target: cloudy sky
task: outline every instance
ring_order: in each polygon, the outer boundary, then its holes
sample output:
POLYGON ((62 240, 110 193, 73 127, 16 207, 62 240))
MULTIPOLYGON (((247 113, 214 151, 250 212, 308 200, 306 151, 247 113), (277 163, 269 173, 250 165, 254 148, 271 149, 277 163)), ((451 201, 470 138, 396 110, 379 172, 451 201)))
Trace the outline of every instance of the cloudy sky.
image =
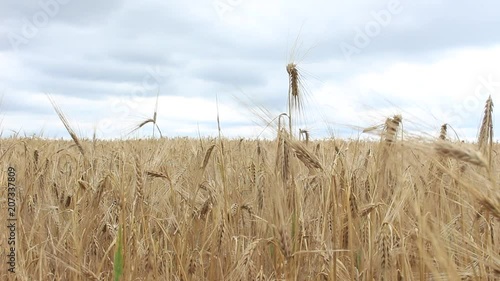
POLYGON ((256 137, 265 129, 265 121, 285 112, 288 89, 286 64, 296 62, 303 80, 304 112, 298 127, 309 129, 313 137, 341 136, 357 138, 360 128, 381 124, 389 115, 402 114, 405 128, 431 136, 437 136, 441 124, 449 123, 463 139, 476 137, 485 101, 490 94, 494 102, 500 100, 500 6, 499 1, 377 0, 365 1, 205 0, 184 1, 162 0, 133 1, 129 0, 89 1, 65 0, 2 0, 0 5, 0 125, 2 136, 15 134, 51 137, 67 137, 67 133, 51 106, 48 93, 66 115, 75 131, 83 137, 91 137, 95 129, 98 137, 112 138, 152 136, 151 124, 130 135, 134 126, 152 117, 158 92, 158 124, 164 136, 215 136, 218 111, 223 135, 230 137, 256 137))

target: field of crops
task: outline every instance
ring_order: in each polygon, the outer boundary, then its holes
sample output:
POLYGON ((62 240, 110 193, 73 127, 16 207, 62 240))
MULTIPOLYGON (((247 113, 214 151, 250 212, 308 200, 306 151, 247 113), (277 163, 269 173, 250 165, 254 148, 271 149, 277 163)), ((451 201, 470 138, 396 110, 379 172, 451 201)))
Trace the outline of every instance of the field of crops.
POLYGON ((8 225, 0 234, 1 255, 6 257, 1 273, 6 278, 14 269, 19 280, 181 280, 500 280, 500 201, 498 144, 493 142, 493 103, 491 97, 487 99, 477 142, 464 143, 448 136, 449 124, 443 124, 435 138, 412 138, 403 131, 404 120, 401 115, 388 117, 383 125, 365 129, 366 133, 378 132, 379 141, 332 139, 310 140, 308 131, 300 130, 298 136, 291 133, 302 108, 301 78, 294 63, 287 65, 289 78, 288 111, 268 122, 275 132, 275 139, 227 139, 222 136, 219 123, 219 138, 164 138, 157 123, 156 114, 138 125, 138 129, 150 123, 159 131, 161 137, 110 141, 79 138, 56 103, 51 99, 55 110, 72 140, 9 137, 0 140, 2 210, 0 219, 8 225))
MULTIPOLYGON (((455 143, 447 139, 445 125, 435 141, 400 140, 400 115, 388 119, 379 142, 330 140, 304 142, 292 137, 283 128, 279 129, 275 140, 247 140, 168 138, 118 141, 84 140, 73 135, 72 142, 32 138, 9 138, 0 140, 2 196, 1 220, 6 223, 8 168, 16 170, 16 274, 19 280, 108 280, 121 276, 120 280, 498 280, 500 273, 500 206, 498 145, 489 142, 487 137, 474 144, 455 143)), ((5 227, 0 233, 1 256, 9 255, 8 231, 5 227)), ((2 275, 7 275, 7 262, 2 262, 2 275)))

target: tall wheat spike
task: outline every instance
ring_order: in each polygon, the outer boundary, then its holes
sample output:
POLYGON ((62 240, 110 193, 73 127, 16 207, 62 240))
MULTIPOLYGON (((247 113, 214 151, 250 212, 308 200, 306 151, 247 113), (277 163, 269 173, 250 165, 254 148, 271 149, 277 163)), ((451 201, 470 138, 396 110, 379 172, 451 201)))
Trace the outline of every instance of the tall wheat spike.
POLYGON ((75 143, 78 149, 84 158, 86 157, 85 152, 81 143, 78 137, 74 131, 71 127, 66 117, 62 111, 57 105, 53 99, 49 96, 48 97, 52 105, 58 116, 67 130, 71 137, 75 143))
POLYGON ((493 134, 493 124, 492 120, 493 104, 491 96, 490 95, 486 102, 481 126, 478 141, 480 151, 488 157, 488 164, 491 170, 492 160, 492 156, 493 134))
POLYGON ((387 118, 384 129, 384 139, 386 143, 390 145, 395 141, 397 134, 398 129, 400 124, 402 120, 402 116, 400 115, 396 115, 391 118, 387 118))
POLYGON ((160 137, 161 138, 163 137, 160 129, 157 123, 157 116, 158 106, 159 92, 158 90, 155 105, 155 107, 152 118, 149 118, 143 121, 133 128, 129 133, 130 134, 138 130, 144 126, 149 123, 152 123, 153 125, 153 136, 154 138, 155 126, 158 131, 159 131, 160 137))
POLYGON ((296 112, 300 113, 302 109, 302 93, 299 92, 300 86, 300 78, 296 63, 289 63, 286 67, 287 72, 289 76, 288 106, 289 128, 290 135, 293 135, 292 118, 292 111, 296 111, 296 112))
POLYGON ((442 125, 441 128, 440 132, 439 139, 444 140, 446 140, 447 134, 447 129, 448 123, 447 125, 446 123, 442 125))

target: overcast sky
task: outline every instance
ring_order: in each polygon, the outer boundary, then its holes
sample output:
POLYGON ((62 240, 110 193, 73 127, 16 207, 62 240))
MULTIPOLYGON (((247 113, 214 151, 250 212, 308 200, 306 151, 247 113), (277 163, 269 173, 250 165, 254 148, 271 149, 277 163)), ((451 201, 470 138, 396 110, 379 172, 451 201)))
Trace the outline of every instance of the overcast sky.
MULTIPOLYGON (((125 138, 133 127, 153 115, 156 97, 159 92, 158 124, 164 136, 215 136, 217 132, 217 107, 223 135, 230 137, 257 137, 265 127, 261 117, 273 118, 286 110, 288 83, 286 64, 296 62, 304 83, 304 117, 298 126, 310 130, 312 137, 340 136, 357 138, 359 129, 383 123, 386 117, 401 113, 405 128, 433 136, 438 135, 440 124, 449 123, 463 139, 476 137, 485 101, 490 94, 496 103, 500 98, 500 1, 378 0, 365 1, 205 0, 184 1, 162 0, 133 1, 129 0, 89 1, 65 0, 1 0, 0 8, 0 126, 3 137, 14 134, 68 137, 46 94, 51 95, 81 137, 91 137, 95 129, 99 138, 125 138), (271 115, 254 114, 258 107, 267 109, 271 115)), ((152 136, 152 128, 150 124, 130 136, 152 136)))

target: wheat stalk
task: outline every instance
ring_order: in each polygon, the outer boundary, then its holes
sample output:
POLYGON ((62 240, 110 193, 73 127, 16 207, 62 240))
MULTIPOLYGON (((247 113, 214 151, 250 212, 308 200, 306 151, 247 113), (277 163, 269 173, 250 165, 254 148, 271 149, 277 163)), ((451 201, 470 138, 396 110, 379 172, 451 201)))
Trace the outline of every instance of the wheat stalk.
POLYGON ((149 176, 155 178, 160 178, 169 179, 169 176, 166 174, 158 171, 148 170, 147 169, 146 174, 149 176))
POLYGON ((279 243, 283 256, 287 259, 291 256, 290 239, 290 238, 287 231, 286 231, 284 227, 281 227, 279 230, 279 243))
POLYGON ((492 154, 493 132, 493 125, 492 118, 493 106, 494 106, 490 95, 486 102, 482 122, 480 129, 479 138, 478 137, 479 150, 488 156, 488 165, 491 170, 492 160, 492 154))
POLYGON ((400 124, 402 120, 402 116, 400 115, 395 115, 391 118, 387 118, 384 128, 384 139, 386 143, 390 145, 395 141, 398 129, 400 124))
POLYGON ((160 137, 160 138, 164 137, 162 135, 162 133, 157 123, 157 118, 158 104, 159 96, 159 92, 158 90, 155 105, 155 107, 152 118, 149 118, 141 122, 130 131, 129 134, 131 134, 144 126, 149 123, 152 123, 153 125, 153 136, 154 138, 155 128, 159 131, 160 137))
POLYGON ((488 166, 487 162, 484 158, 482 154, 478 151, 466 146, 462 146, 448 142, 444 142, 440 141, 441 142, 436 142, 434 147, 437 153, 443 156, 454 158, 459 160, 483 167, 487 168, 488 166))
POLYGON ((62 111, 57 105, 53 99, 48 94, 48 97, 54 109, 68 132, 75 143, 78 149, 84 158, 85 160, 86 158, 85 151, 78 137, 74 131, 71 127, 66 117, 62 111))
POLYGON ((446 123, 442 125, 440 131, 439 139, 442 140, 446 140, 447 134, 447 129, 448 123, 447 125, 446 123))
POLYGON ((298 159, 307 167, 310 171, 316 169, 323 170, 323 168, 321 164, 315 155, 307 150, 300 142, 289 140, 290 139, 285 139, 285 143, 288 143, 293 150, 298 159))
POLYGON ((304 141, 306 145, 309 143, 310 135, 309 131, 304 129, 299 129, 299 140, 302 140, 302 136, 304 136, 304 141))
POLYGON ((289 63, 286 67, 287 72, 289 76, 289 80, 288 103, 288 115, 290 119, 289 122, 289 131, 291 135, 293 134, 292 119, 292 111, 296 111, 299 115, 302 110, 303 105, 302 98, 302 93, 299 92, 300 86, 300 78, 296 63, 289 63))
POLYGON ((201 166, 200 167, 201 170, 205 170, 205 169, 207 165, 213 150, 215 146, 215 144, 212 144, 207 150, 205 154, 204 159, 201 166))
POLYGON ((392 236, 392 229, 388 222, 384 222, 381 227, 378 237, 378 242, 380 258, 381 278, 380 280, 386 280, 390 270, 391 260, 392 236))
POLYGON ((144 194, 144 180, 142 166, 138 157, 136 153, 135 161, 135 165, 136 183, 136 200, 138 200, 138 202, 143 202, 144 194))
POLYGON ((260 243, 261 239, 257 239, 249 244, 245 249, 242 255, 237 262, 234 268, 231 272, 229 276, 228 280, 242 280, 244 272, 245 272, 247 268, 252 262, 251 258, 258 244, 260 243))
POLYGON ((288 181, 290 173, 290 145, 288 141, 286 141, 287 137, 287 132, 283 129, 278 132, 277 145, 277 149, 275 166, 277 174, 280 175, 284 183, 288 181))

